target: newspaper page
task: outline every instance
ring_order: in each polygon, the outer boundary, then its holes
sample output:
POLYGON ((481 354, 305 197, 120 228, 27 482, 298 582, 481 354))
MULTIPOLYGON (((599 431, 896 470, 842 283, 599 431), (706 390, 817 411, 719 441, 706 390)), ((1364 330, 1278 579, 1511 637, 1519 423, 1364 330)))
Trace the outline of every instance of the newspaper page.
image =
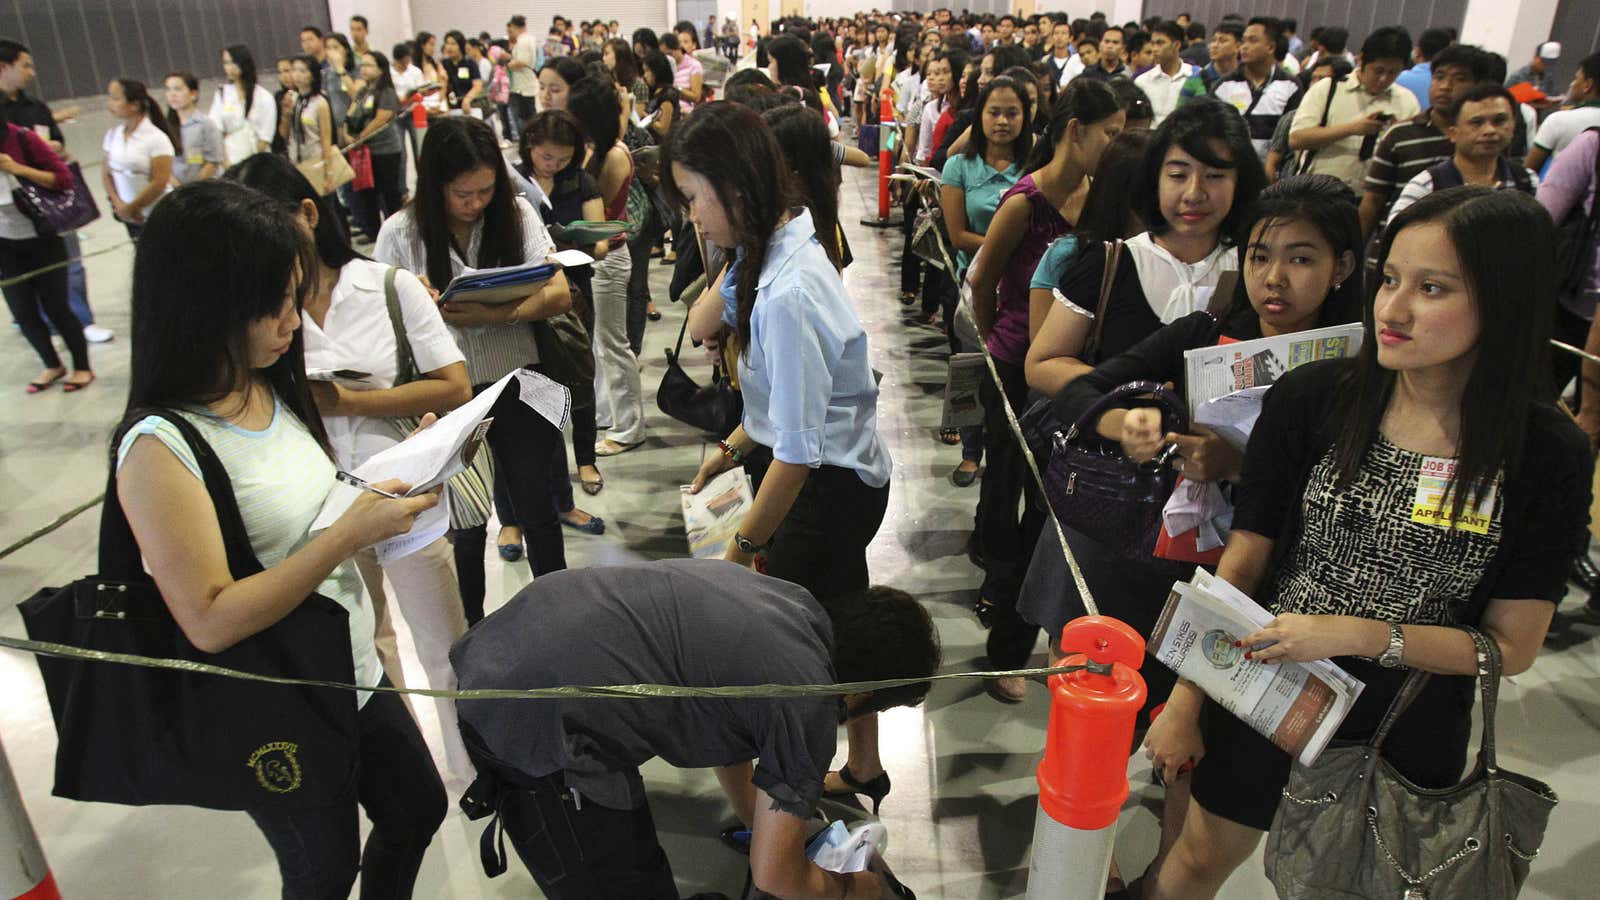
POLYGON ((1305 663, 1284 662, 1269 664, 1243 658, 1247 648, 1236 647, 1234 642, 1270 622, 1272 615, 1222 580, 1199 569, 1191 583, 1176 583, 1150 639, 1150 652, 1181 677, 1197 684, 1209 697, 1306 765, 1313 764, 1347 715, 1364 685, 1327 660, 1305 663))
POLYGON ((690 551, 694 558, 722 558, 753 502, 753 491, 743 467, 735 467, 708 481, 699 493, 691 495, 689 485, 680 486, 682 508, 690 551))
POLYGON ((1191 417, 1197 421, 1198 410, 1204 404, 1238 391, 1271 385, 1286 372, 1306 363, 1318 360, 1350 357, 1359 350, 1363 333, 1361 324, 1353 323, 1252 340, 1193 349, 1185 352, 1185 384, 1191 417))
POLYGON ((950 357, 947 383, 945 388, 941 427, 947 429, 978 425, 983 421, 983 411, 979 397, 980 384, 987 373, 983 353, 956 353, 950 357))

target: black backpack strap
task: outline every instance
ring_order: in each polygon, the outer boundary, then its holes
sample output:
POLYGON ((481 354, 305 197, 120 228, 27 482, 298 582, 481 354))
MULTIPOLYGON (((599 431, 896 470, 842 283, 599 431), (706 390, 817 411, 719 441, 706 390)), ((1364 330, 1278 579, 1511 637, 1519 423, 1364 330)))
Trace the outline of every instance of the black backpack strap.
MULTIPOLYGON (((214 506, 227 553, 230 571, 236 580, 261 572, 263 567, 254 553, 236 501, 228 473, 208 443, 185 417, 171 410, 152 408, 130 414, 116 432, 114 447, 119 447, 128 429, 148 416, 159 417, 171 423, 183 437, 193 453, 214 506)), ((100 530, 99 575, 120 580, 142 580, 146 578, 141 554, 117 493, 117 472, 114 457, 103 504, 100 530)))

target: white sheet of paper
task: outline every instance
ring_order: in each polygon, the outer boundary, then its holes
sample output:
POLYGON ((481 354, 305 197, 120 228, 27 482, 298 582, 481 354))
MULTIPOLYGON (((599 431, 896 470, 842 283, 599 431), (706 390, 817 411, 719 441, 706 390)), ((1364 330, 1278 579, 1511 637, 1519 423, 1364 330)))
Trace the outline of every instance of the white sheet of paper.
POLYGON ((549 259, 565 268, 570 268, 590 265, 595 262, 594 258, 588 254, 576 249, 570 249, 556 252, 549 259))
POLYGON ((1194 415, 1194 422, 1211 428, 1238 450, 1243 451, 1261 410, 1263 399, 1270 386, 1261 386, 1234 392, 1200 404, 1194 415))
POLYGON ((13 197, 13 193, 18 187, 18 183, 15 177, 7 173, 0 172, 0 206, 12 205, 14 202, 13 197))

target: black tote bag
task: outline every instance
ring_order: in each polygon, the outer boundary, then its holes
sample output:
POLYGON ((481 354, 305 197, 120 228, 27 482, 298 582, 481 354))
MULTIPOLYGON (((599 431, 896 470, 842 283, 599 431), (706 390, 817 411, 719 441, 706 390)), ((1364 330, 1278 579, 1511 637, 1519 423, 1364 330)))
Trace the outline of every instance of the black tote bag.
MULTIPOLYGON (((171 804, 226 810, 307 808, 325 805, 355 788, 358 709, 354 692, 331 688, 282 686, 190 672, 41 656, 37 657, 59 738, 53 793, 63 798, 134 805, 171 804)), ((63 588, 44 588, 19 606, 29 638, 93 650, 169 658, 233 668, 262 675, 353 683, 354 675, 347 611, 332 600, 314 593, 274 625, 214 655, 194 648, 174 621, 152 578, 144 573, 139 550, 117 497, 114 468, 102 508, 99 572, 63 588)), ((194 451, 216 510, 234 579, 263 571, 250 546, 226 470, 197 431, 179 414, 153 410, 178 428, 194 451)))

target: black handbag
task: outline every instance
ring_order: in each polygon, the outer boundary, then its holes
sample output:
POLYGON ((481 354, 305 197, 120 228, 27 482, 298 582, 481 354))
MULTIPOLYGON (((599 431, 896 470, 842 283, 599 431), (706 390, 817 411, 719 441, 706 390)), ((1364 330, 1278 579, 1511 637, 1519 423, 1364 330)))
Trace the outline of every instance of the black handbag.
POLYGON ((701 387, 680 365, 681 351, 688 320, 686 312, 674 349, 666 351, 667 368, 657 392, 657 405, 661 411, 674 419, 720 437, 725 437, 741 424, 743 410, 742 397, 719 368, 710 386, 701 387))
POLYGON ((1127 458, 1119 447, 1092 434, 1097 418, 1112 405, 1150 394, 1163 413, 1164 431, 1188 432, 1188 410, 1174 392, 1151 380, 1128 383, 1106 394, 1079 417, 1066 434, 1057 438, 1044 478, 1045 494, 1060 522, 1100 542, 1111 551, 1131 560, 1151 560, 1162 524, 1161 512, 1174 488, 1177 476, 1169 462, 1175 447, 1170 446, 1154 461, 1138 462, 1127 458))
MULTIPOLYGON (((38 661, 58 735, 53 794, 68 799, 136 805, 173 804, 225 810, 310 808, 325 805, 355 790, 358 711, 355 694, 343 689, 276 685, 192 672, 39 656, 38 661)), ((115 471, 108 480, 100 528, 99 573, 62 588, 44 588, 19 606, 29 638, 97 651, 144 655, 221 666, 266 676, 353 683, 354 676, 347 611, 332 600, 314 593, 276 624, 216 654, 194 648, 172 617, 153 579, 143 571, 140 552, 117 497, 115 471)), ((250 545, 225 468, 192 425, 176 413, 153 410, 178 428, 193 451, 216 509, 232 575, 240 580, 263 570, 250 545)))

